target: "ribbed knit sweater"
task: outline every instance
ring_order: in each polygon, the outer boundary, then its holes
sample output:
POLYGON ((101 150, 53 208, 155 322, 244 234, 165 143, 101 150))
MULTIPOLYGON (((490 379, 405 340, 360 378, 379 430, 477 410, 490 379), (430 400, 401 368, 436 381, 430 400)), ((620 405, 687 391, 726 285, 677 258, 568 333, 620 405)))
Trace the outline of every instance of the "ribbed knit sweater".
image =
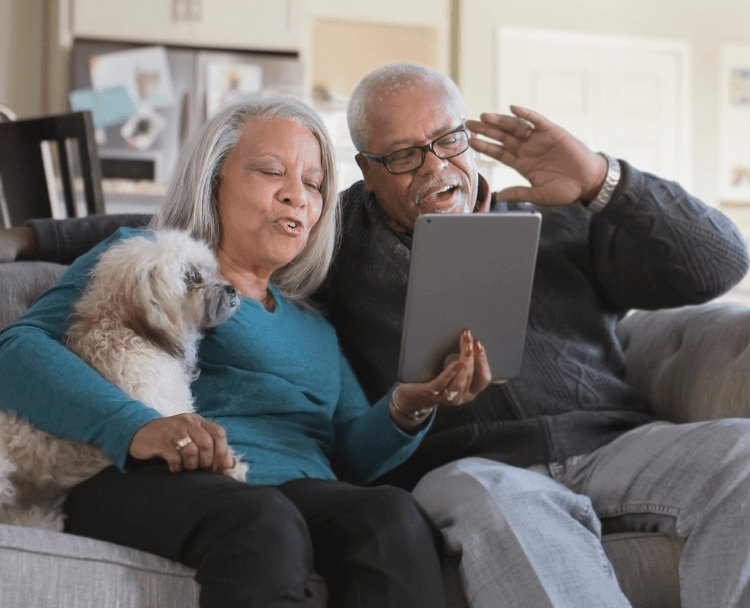
MULTIPOLYGON (((543 216, 521 373, 504 385, 492 385, 465 407, 440 407, 434 426, 410 460, 383 479, 409 488, 427 471, 461 457, 478 455, 520 466, 562 461, 571 456, 592 451, 630 429, 653 420, 647 399, 627 382, 623 353, 616 332, 617 323, 631 308, 653 309, 705 302, 725 292, 743 277, 749 265, 745 242, 734 224, 717 210, 706 206, 678 185, 637 170, 621 161, 623 175, 610 204, 598 215, 578 203, 556 208, 533 208, 543 216)), ((359 182, 342 194, 344 237, 321 300, 364 387, 372 398, 396 381, 412 237, 388 229, 386 216, 372 193, 359 182)), ((477 207, 500 213, 509 209, 530 209, 528 205, 491 204, 489 189, 483 182, 477 207)))

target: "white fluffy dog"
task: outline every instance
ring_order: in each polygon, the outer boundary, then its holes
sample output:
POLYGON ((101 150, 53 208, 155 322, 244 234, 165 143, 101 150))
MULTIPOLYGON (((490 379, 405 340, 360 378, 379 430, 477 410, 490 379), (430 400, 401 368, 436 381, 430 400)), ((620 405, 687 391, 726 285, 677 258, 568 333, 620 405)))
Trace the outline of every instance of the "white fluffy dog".
MULTIPOLYGON (((92 271, 88 286, 74 308, 66 335, 66 345, 104 376, 124 390, 128 395, 167 416, 195 411, 189 384, 198 376, 197 346, 205 331, 222 323, 236 311, 240 301, 235 290, 219 274, 215 257, 207 246, 181 231, 157 231, 154 236, 138 236, 117 242, 102 255, 92 271)), ((98 447, 56 437, 41 431, 9 412, 0 412, 0 522, 59 530, 63 528, 62 504, 67 490, 112 464, 98 447)), ((233 454, 237 463, 227 474, 242 481, 248 468, 233 454)))

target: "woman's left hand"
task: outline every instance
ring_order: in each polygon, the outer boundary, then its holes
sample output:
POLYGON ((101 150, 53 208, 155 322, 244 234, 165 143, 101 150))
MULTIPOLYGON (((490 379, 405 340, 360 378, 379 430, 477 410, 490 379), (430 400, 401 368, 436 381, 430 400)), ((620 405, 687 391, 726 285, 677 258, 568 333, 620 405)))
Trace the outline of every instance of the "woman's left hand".
POLYGON ((406 428, 413 428, 421 424, 426 418, 412 420, 405 414, 410 414, 431 408, 437 405, 459 406, 471 401, 488 386, 491 380, 491 374, 485 351, 481 343, 473 338, 469 330, 465 330, 460 337, 460 347, 458 359, 449 365, 433 380, 423 383, 403 383, 398 386, 392 397, 391 411, 399 426, 406 428))

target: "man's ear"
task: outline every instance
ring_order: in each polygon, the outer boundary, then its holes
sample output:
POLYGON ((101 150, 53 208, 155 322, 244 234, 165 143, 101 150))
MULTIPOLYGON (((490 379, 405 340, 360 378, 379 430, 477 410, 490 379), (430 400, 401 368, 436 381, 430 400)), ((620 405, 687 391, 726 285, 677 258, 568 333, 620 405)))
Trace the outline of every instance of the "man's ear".
POLYGON ((358 153, 355 157, 355 159, 363 175, 364 186, 368 191, 372 191, 370 182, 371 178, 371 167, 369 162, 367 158, 358 153))

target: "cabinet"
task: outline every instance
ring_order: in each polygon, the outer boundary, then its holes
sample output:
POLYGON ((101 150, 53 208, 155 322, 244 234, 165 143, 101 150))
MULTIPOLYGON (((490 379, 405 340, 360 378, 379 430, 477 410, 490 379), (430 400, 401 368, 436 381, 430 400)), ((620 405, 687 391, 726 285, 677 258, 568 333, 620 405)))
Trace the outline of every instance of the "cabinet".
POLYGON ((246 49, 281 52, 306 52, 308 25, 308 0, 174 0, 70 0, 72 4, 72 32, 74 37, 228 49, 246 49))

